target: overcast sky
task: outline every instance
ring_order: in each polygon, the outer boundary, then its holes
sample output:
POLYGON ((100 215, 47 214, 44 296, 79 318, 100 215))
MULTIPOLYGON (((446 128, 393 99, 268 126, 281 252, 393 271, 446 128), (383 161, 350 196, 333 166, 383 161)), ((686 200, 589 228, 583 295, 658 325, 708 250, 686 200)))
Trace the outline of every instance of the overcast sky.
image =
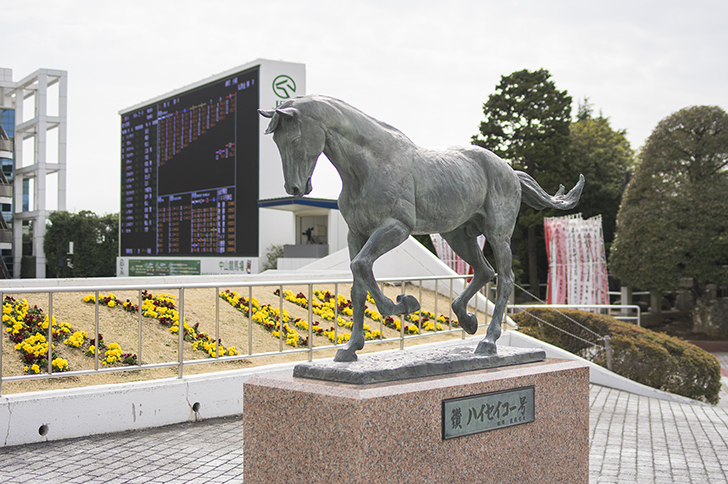
MULTIPOLYGON (((483 117, 482 107, 502 76, 523 69, 549 69, 556 86, 574 97, 573 115, 578 101, 588 96, 596 112, 610 118, 613 129, 625 129, 634 150, 638 149, 662 117, 689 105, 711 104, 728 109, 728 4, 725 0, 659 1, 623 0, 600 1, 542 0, 356 1, 330 0, 287 1, 267 0, 153 0, 110 2, 83 0, 0 1, 2 15, 0 67, 12 68, 15 82, 39 68, 68 70, 68 211, 92 210, 100 214, 119 211, 120 110, 259 58, 306 63, 308 92, 336 96, 405 132, 415 143, 428 147, 468 144, 483 117)), ((336 184, 319 182, 335 172, 320 165, 313 196, 337 197, 336 184)))

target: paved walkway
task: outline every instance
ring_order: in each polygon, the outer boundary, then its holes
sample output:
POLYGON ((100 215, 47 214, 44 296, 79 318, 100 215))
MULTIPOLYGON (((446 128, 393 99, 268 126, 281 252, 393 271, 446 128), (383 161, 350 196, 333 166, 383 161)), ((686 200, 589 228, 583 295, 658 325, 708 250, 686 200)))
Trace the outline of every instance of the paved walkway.
MULTIPOLYGON (((180 424, 167 427, 0 449, 0 483, 142 483, 146 484, 167 483, 194 484, 243 483, 242 418, 228 418, 180 424)), ((593 385, 590 392, 590 483, 728 483, 728 395, 718 407, 701 406, 668 402, 593 385)), ((718 356, 722 364, 728 365, 728 353, 718 356)))

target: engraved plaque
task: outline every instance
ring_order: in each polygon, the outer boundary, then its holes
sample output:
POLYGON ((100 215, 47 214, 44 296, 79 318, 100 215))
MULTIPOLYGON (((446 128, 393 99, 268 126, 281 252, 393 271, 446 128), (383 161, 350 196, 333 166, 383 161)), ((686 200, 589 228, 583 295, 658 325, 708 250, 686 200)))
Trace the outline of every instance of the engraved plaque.
POLYGON ((531 422, 535 420, 534 386, 444 400, 442 404, 442 418, 443 440, 479 433, 531 422))

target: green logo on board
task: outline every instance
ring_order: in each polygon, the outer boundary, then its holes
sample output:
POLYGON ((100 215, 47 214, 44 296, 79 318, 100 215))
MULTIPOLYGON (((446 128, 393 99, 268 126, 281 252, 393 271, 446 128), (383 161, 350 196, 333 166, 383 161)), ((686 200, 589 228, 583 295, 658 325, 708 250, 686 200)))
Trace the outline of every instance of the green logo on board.
POLYGON ((278 75, 274 80, 272 86, 274 93, 280 98, 285 99, 289 99, 295 94, 296 90, 296 84, 294 80, 289 76, 285 75, 278 75))

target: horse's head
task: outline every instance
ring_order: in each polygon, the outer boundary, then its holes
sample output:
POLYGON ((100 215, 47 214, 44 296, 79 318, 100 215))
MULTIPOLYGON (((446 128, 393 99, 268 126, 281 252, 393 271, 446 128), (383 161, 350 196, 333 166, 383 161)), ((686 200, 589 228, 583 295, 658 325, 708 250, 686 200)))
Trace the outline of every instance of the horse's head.
POLYGON ((323 129, 316 120, 304 115, 297 107, 285 105, 275 110, 258 110, 261 115, 271 120, 265 134, 273 133, 273 138, 279 150, 282 160, 285 182, 285 189, 288 194, 295 196, 302 196, 312 192, 311 177, 318 158, 323 151, 325 142, 325 134, 323 129))

